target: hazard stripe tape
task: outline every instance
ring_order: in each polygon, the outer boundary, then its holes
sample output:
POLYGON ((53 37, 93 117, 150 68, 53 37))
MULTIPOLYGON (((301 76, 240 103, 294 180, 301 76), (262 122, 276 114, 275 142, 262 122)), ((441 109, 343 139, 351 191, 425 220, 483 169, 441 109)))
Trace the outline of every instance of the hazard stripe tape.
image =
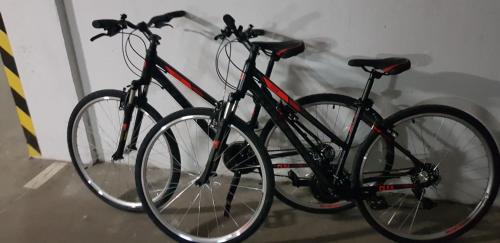
POLYGON ((18 118, 27 142, 27 149, 30 157, 39 157, 41 154, 40 148, 36 136, 35 130, 26 99, 13 54, 12 48, 9 41, 7 33, 1 13, 0 14, 0 55, 4 65, 3 70, 7 79, 16 106, 16 110, 18 118))

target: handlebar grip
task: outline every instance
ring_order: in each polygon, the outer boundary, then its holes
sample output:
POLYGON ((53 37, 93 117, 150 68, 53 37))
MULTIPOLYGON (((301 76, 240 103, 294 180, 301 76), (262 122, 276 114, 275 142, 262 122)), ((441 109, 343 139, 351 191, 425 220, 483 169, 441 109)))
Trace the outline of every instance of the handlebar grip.
POLYGON ((151 18, 148 24, 149 26, 154 25, 156 26, 168 23, 171 19, 185 16, 186 14, 186 12, 182 10, 178 11, 175 11, 171 12, 161 15, 156 16, 151 18))
POLYGON ((100 20, 96 20, 92 21, 92 26, 95 28, 111 29, 116 28, 120 29, 120 21, 111 19, 98 19, 100 20))
POLYGON ((172 17, 170 18, 173 18, 184 17, 186 14, 186 12, 182 10, 178 11, 175 11, 168 14, 172 17))
POLYGON ((254 37, 261 36, 266 34, 266 31, 262 29, 253 29, 250 31, 250 35, 254 37))
POLYGON ((235 21, 233 17, 228 14, 226 14, 223 16, 223 20, 230 29, 235 30, 236 30, 235 21))

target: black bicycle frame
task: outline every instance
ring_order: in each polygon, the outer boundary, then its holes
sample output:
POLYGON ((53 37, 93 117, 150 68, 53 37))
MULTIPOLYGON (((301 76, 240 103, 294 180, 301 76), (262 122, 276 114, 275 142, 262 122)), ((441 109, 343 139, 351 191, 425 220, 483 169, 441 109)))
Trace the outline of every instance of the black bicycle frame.
MULTIPOLYGON (((157 55, 158 37, 154 36, 147 51, 141 76, 139 80, 133 81, 126 98, 122 107, 124 110, 124 119, 122 125, 118 147, 112 158, 115 160, 122 159, 130 123, 131 123, 133 111, 135 106, 135 102, 147 102, 147 95, 149 87, 153 79, 159 83, 162 89, 166 90, 183 109, 194 107, 189 101, 175 86, 165 74, 169 74, 173 77, 213 106, 217 105, 217 100, 211 96, 192 81, 157 55)), ((131 139, 130 144, 126 147, 130 150, 135 150, 140 129, 143 117, 143 111, 138 110, 136 117, 131 139)), ((248 124, 254 128, 258 128, 258 123, 257 119, 260 112, 260 105, 256 103, 251 119, 248 124)), ((270 76, 274 65, 275 59, 270 59, 265 75, 270 76)), ((201 122, 200 125, 203 131, 207 131, 208 124, 201 122)))
MULTIPOLYGON (((274 123, 278 126, 315 174, 321 184, 327 185, 332 188, 335 186, 335 180, 340 176, 340 171, 344 168, 347 157, 362 116, 364 112, 371 112, 375 113, 379 116, 371 107, 372 103, 368 98, 375 78, 380 78, 376 72, 371 73, 366 86, 357 106, 356 111, 347 136, 345 140, 341 139, 333 133, 319 121, 255 67, 255 60, 259 50, 256 46, 251 46, 250 55, 246 62, 237 90, 231 94, 229 99, 225 106, 224 113, 221 124, 218 128, 208 161, 207 166, 204 171, 198 182, 205 183, 208 179, 210 175, 217 167, 218 163, 218 159, 213 160, 217 155, 220 148, 219 144, 224 144, 224 131, 227 125, 232 118, 238 105, 239 100, 243 98, 248 90, 251 92, 257 105, 262 106, 268 113, 274 123), (320 165, 320 161, 314 159, 308 150, 293 131, 289 123, 289 114, 298 113, 330 139, 335 144, 342 148, 342 152, 334 180, 330 180, 325 174, 320 165), (282 102, 275 100, 269 90, 277 96, 282 102), (281 104, 281 102, 287 103, 287 107, 281 104), (290 108, 292 112, 285 110, 290 108)), ((374 123, 371 130, 378 133, 392 145, 410 158, 417 167, 421 167, 424 163, 414 157, 411 153, 396 142, 390 129, 386 128, 381 124, 374 123)), ((363 192, 395 190, 406 188, 414 188, 415 184, 407 184, 385 185, 381 184, 376 186, 362 187, 363 192)), ((343 195, 350 198, 358 194, 343 195)))

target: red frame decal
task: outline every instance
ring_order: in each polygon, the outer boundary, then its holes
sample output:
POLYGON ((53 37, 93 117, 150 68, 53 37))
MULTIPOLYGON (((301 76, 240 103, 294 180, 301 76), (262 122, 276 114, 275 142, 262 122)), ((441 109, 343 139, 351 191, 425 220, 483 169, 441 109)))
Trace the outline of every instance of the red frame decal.
POLYGON ((415 188, 417 186, 414 184, 400 184, 386 185, 382 184, 377 186, 377 190, 378 192, 389 191, 405 189, 415 188))
POLYGON ((281 99, 286 103, 292 107, 295 111, 299 112, 301 111, 301 107, 283 91, 275 84, 269 79, 263 75, 262 80, 266 86, 268 88, 281 99))
POLYGON ((305 163, 304 164, 300 164, 292 163, 294 164, 288 163, 275 163, 277 164, 273 164, 273 168, 281 169, 294 168, 305 168, 309 166, 305 163))
POLYGON ((380 134, 382 133, 381 129, 377 128, 379 127, 373 126, 372 129, 375 133, 380 134))
POLYGON ((220 140, 214 140, 213 143, 213 148, 216 149, 220 146, 220 140))
POLYGON ((203 91, 189 81, 183 76, 174 69, 167 66, 165 66, 165 70, 176 79, 180 81, 182 83, 188 88, 192 90, 199 95, 203 97, 204 97, 204 95, 203 91))

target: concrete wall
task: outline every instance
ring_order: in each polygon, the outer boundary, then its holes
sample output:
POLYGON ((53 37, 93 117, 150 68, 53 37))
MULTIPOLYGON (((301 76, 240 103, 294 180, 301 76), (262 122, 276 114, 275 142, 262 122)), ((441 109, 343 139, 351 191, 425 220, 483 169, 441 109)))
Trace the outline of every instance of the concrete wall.
POLYGON ((69 67, 58 17, 54 1, 50 0, 39 1, 35 0, 22 1, 8 0, 1 0, 0 4, 3 17, 9 36, 31 114, 43 157, 54 159, 69 160, 66 142, 66 128, 70 113, 77 101, 69 67))
MULTIPOLYGON (((218 44, 205 35, 223 26, 221 18, 224 13, 231 13, 241 25, 251 24, 283 35, 304 40, 307 44, 306 54, 278 63, 272 78, 292 95, 297 96, 320 92, 336 92, 359 96, 366 78, 365 72, 346 66, 346 61, 352 56, 381 57, 396 55, 411 58, 413 69, 397 78, 385 78, 376 83, 372 96, 385 116, 410 105, 425 103, 442 103, 459 107, 477 116, 500 140, 500 75, 498 67, 500 56, 500 32, 496 29, 500 19, 500 3, 496 1, 435 0, 411 1, 386 0, 380 1, 313 1, 262 1, 159 1, 155 0, 137 1, 73 1, 78 31, 82 39, 83 59, 88 67, 91 91, 106 88, 121 88, 134 78, 123 63, 119 36, 92 42, 87 40, 98 32, 89 25, 94 18, 118 18, 121 13, 127 13, 132 21, 146 20, 154 15, 182 8, 215 26, 201 25, 186 19, 172 21, 176 28, 157 31, 164 38, 158 52, 169 62, 217 98, 223 97, 223 86, 218 83, 214 68, 214 57, 218 44)), ((9 32, 44 157, 67 160, 65 130, 70 111, 77 101, 66 57, 55 5, 52 0, 36 1, 24 1, 0 0, 5 21, 9 32)), ((162 91, 153 87, 151 94, 152 102, 165 114, 180 108, 162 91)), ((182 86, 180 89, 198 105, 207 105, 182 86)), ((243 49, 234 47, 240 62, 245 53, 243 49)), ((241 114, 247 117, 250 107, 241 109, 241 114)))

